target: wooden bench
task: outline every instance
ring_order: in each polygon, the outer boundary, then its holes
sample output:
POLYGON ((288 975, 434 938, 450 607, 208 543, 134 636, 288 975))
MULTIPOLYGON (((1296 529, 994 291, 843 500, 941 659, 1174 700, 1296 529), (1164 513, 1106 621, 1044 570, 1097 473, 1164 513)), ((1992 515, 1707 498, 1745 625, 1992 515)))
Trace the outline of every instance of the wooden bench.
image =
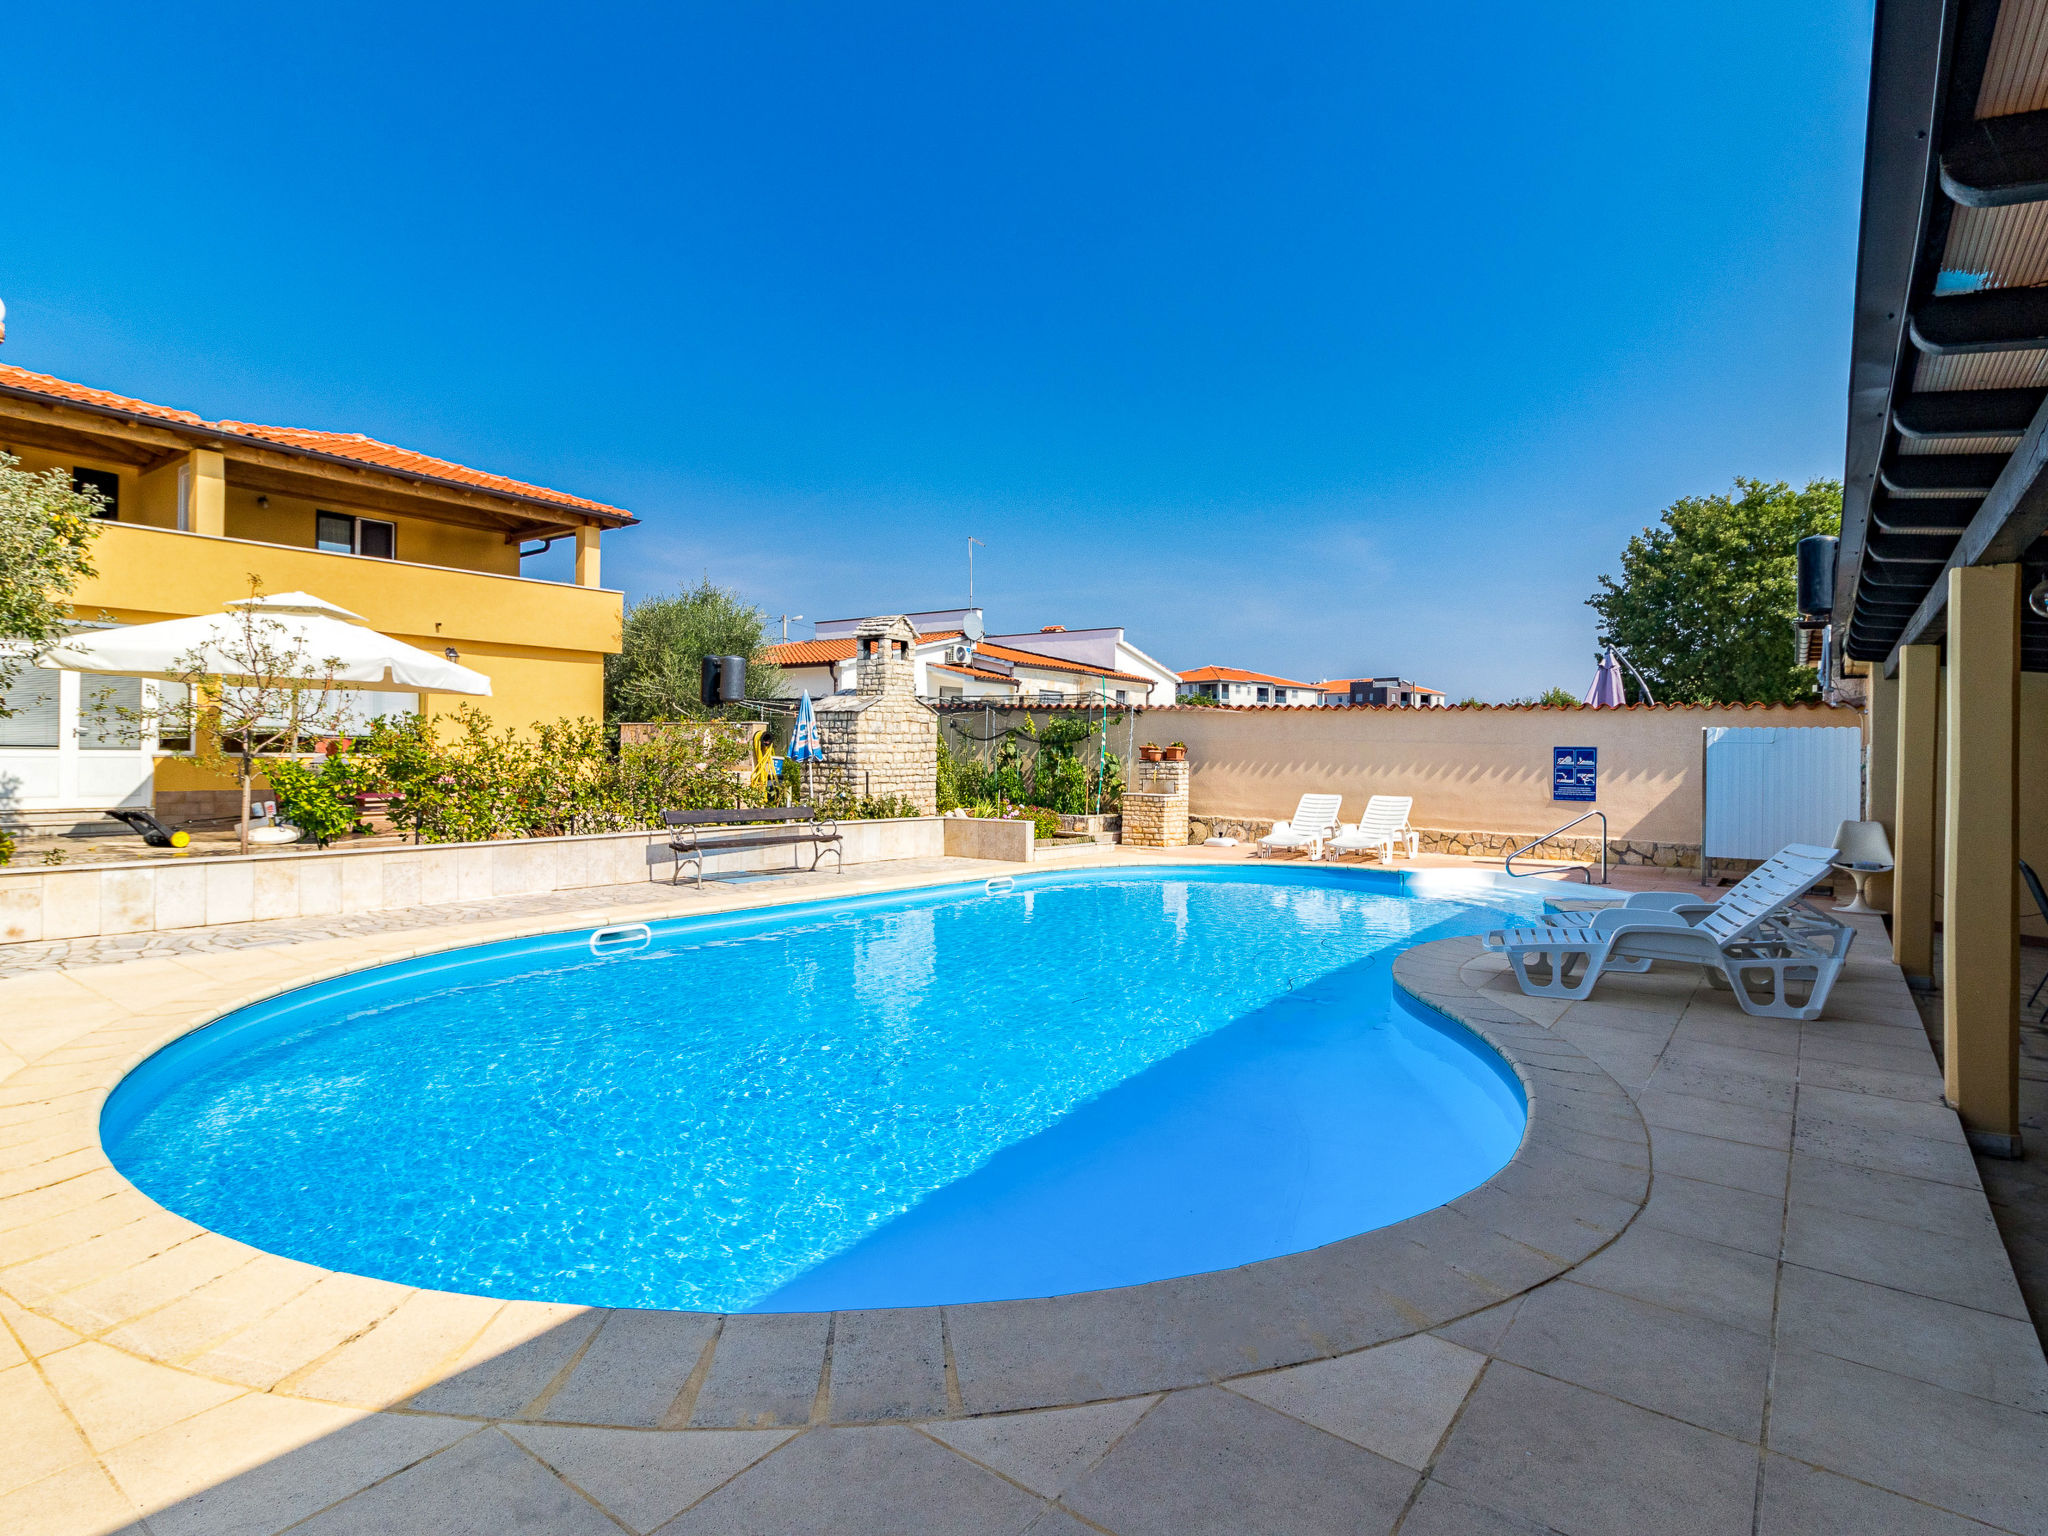
POLYGON ((694 861, 696 885, 702 886, 704 857, 725 852, 788 845, 794 848, 807 843, 815 847, 811 870, 816 871, 825 851, 832 851, 843 874, 843 840, 833 819, 820 819, 813 806, 795 806, 784 808, 751 808, 736 810, 664 811, 663 820, 672 833, 668 846, 676 854, 672 883, 679 883, 682 863, 694 861), (723 828, 734 829, 732 833, 707 842, 703 834, 723 828))

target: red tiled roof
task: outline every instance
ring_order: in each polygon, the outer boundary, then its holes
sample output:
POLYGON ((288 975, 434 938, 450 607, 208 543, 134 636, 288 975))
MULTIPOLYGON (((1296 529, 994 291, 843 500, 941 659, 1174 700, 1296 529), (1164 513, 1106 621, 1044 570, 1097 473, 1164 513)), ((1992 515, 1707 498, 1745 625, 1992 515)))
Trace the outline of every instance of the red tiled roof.
POLYGON ((1014 664, 1133 682, 1150 685, 1153 679, 1034 652, 982 641, 976 647, 976 653, 1009 661, 1014 664))
POLYGON ((763 652, 764 660, 779 666, 811 666, 828 664, 854 658, 856 642, 853 637, 830 639, 785 642, 767 646, 763 652))
POLYGON ((632 515, 616 507, 386 444, 361 434, 268 426, 225 420, 210 423, 194 413, 149 403, 0 363, 0 388, 260 441, 301 451, 347 460, 415 477, 425 477, 544 502, 609 518, 635 520, 632 515))
MULTIPOLYGON (((1376 680, 1369 677, 1352 679, 1338 679, 1326 680, 1314 685, 1322 691, 1348 691, 1354 688, 1375 686, 1376 680)), ((1409 683, 1411 691, 1434 694, 1442 694, 1443 690, 1434 689, 1425 685, 1409 683)))
POLYGON ((932 669, 983 680, 1010 684, 1014 684, 1016 680, 1011 675, 968 666, 960 666, 942 663, 929 663, 932 669))
POLYGON ((1307 689, 1317 686, 1276 676, 1227 667, 1208 666, 1177 674, 1181 682, 1225 681, 1276 684, 1284 687, 1307 689))

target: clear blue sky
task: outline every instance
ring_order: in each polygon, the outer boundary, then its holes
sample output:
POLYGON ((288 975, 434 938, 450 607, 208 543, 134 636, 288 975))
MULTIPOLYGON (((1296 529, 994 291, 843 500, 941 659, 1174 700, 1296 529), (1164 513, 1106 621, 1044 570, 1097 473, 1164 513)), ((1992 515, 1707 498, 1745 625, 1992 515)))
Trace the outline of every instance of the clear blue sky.
POLYGON ((635 597, 710 575, 777 613, 829 617, 963 602, 966 536, 978 535, 977 592, 995 628, 1119 623, 1168 665, 1236 664, 1308 678, 1390 671, 1488 699, 1590 680, 1593 578, 1667 501, 1748 475, 1795 480, 1840 474, 1870 0, 1690 0, 1668 4, 853 5, 241 7, 35 5, 9 16, 0 273, 10 332, 0 360, 218 416, 355 431, 628 506, 646 525, 607 542, 606 577, 635 597))

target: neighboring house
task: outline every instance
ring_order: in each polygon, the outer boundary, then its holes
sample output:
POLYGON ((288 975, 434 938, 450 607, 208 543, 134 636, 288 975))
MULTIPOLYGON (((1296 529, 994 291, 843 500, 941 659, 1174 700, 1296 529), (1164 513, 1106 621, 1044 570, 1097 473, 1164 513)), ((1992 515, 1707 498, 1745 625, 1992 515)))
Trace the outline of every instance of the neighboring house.
POLYGON ((1207 666, 1178 674, 1177 697, 1201 696, 1229 706, 1253 706, 1314 705, 1323 701, 1316 685, 1230 667, 1207 666))
MULTIPOLYGON (((603 658, 621 647, 622 594, 599 587, 599 536, 638 521, 622 509, 347 434, 217 421, 0 364, 0 445, 30 471, 58 468, 107 497, 107 522, 91 552, 98 573, 74 592, 80 622, 130 624, 220 611, 224 602, 247 596, 252 573, 270 593, 305 591, 346 608, 375 628, 491 676, 494 695, 473 703, 500 724, 521 727, 562 716, 603 716, 603 658), (575 584, 523 579, 520 560, 556 540, 575 540, 575 584)), ((139 704, 147 684, 30 669, 7 695, 19 712, 0 721, 0 808, 83 809, 155 802, 172 814, 209 814, 196 804, 220 789, 195 763, 96 727, 89 700, 110 689, 119 703, 139 704)), ((460 699, 409 693, 363 695, 358 712, 453 709, 460 699)))
POLYGON ((1133 692, 1129 702, 1167 705, 1176 695, 1179 675, 1129 642, 1121 626, 1073 630, 1054 624, 1032 633, 1003 634, 986 637, 993 643, 1034 654, 1053 657, 1099 669, 1096 675, 1122 679, 1143 678, 1148 684, 1143 697, 1133 692))
POLYGON ((1321 704, 1335 706, 1445 707, 1449 701, 1443 692, 1397 677, 1326 680, 1318 684, 1321 704))
MULTIPOLYGON (((955 609, 906 614, 917 635, 912 651, 917 695, 936 702, 976 700, 1051 704, 1095 702, 1123 705, 1149 702, 1157 683, 1150 675, 1100 664, 987 638, 980 609, 955 609)), ((851 691, 855 686, 855 632, 863 619, 821 620, 812 639, 767 646, 764 656, 783 671, 786 698, 808 691, 814 699, 851 691)), ((1121 631, 1102 631, 1097 634, 1121 636, 1121 631)))

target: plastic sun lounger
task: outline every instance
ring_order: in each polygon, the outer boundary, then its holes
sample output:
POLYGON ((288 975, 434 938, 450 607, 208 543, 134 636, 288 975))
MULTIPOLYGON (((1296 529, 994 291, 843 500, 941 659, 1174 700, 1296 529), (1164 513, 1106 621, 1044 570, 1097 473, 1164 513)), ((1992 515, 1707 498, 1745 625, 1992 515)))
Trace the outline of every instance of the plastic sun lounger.
POLYGON ((1341 795, 1304 793, 1293 817, 1275 824, 1271 832, 1258 840, 1258 846, 1268 854, 1281 849, 1309 849, 1311 859, 1321 859, 1324 843, 1335 829, 1341 804, 1341 795))
MULTIPOLYGON (((1638 912, 1651 911, 1677 912, 1693 922, 1718 909, 1752 913, 1760 900, 1768 906, 1786 907, 1801 897, 1821 876, 1803 879, 1788 897, 1784 893, 1795 876, 1805 876, 1809 865, 1824 864, 1835 869, 1836 850, 1819 845, 1792 845, 1787 845, 1729 889, 1716 901, 1705 901, 1688 892, 1642 891, 1628 893, 1624 900, 1608 902, 1597 910, 1638 912)), ((1584 926, 1593 913, 1586 910, 1544 913, 1543 919, 1549 926, 1584 926)))
POLYGON ((1419 835, 1408 826, 1413 800, 1407 796, 1375 795, 1371 798, 1359 823, 1341 827, 1337 836, 1326 845, 1330 853, 1379 851, 1383 862, 1392 864, 1398 848, 1405 844, 1411 860, 1419 854, 1419 835))
POLYGON ((1607 969, 1641 973, 1655 960, 1674 960, 1703 965, 1711 980, 1728 984, 1744 1011, 1757 1016, 1807 1020, 1818 1019, 1853 942, 1854 930, 1799 904, 1806 891, 1830 874, 1835 849, 1791 844, 1712 904, 1634 903, 1592 914, 1592 921, 1493 931, 1482 940, 1485 949, 1505 955, 1525 995, 1584 999, 1607 969))

